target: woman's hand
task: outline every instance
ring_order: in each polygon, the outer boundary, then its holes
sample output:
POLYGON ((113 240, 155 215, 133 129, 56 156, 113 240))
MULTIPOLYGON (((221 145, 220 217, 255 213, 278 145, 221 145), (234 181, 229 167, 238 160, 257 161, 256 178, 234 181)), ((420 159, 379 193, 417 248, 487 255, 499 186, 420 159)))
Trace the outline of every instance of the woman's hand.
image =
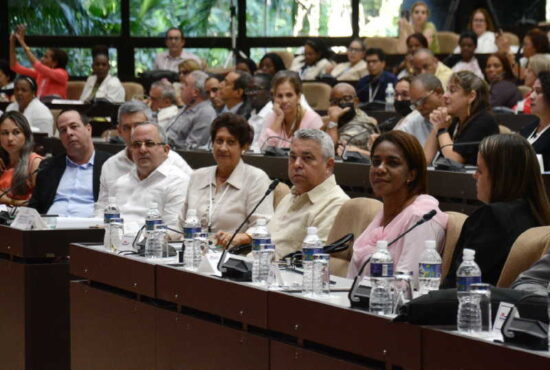
POLYGON ((279 104, 274 102, 273 107, 273 111, 275 114, 275 119, 272 125, 271 129, 276 132, 278 132, 282 131, 283 124, 284 118, 284 113, 279 104))
POLYGON ((436 131, 443 128, 449 128, 451 124, 451 116, 449 115, 446 107, 440 107, 432 111, 432 112, 429 117, 430 122, 433 124, 434 128, 436 131))
POLYGON ((499 53, 506 53, 506 54, 510 52, 511 45, 511 41, 509 37, 505 35, 504 34, 502 30, 500 30, 496 33, 495 42, 499 53))

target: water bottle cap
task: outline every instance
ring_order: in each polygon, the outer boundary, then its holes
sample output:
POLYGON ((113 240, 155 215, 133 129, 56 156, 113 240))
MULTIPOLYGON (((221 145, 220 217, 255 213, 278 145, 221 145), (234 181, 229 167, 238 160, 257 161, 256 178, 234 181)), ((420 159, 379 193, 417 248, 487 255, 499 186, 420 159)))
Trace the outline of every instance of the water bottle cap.
POLYGON ((388 83, 386 91, 387 90, 393 90, 393 83, 388 83))
POLYGON ((187 212, 187 217, 194 217, 198 214, 197 213, 196 209, 189 209, 187 212))
POLYGON ((317 234, 317 227, 315 227, 311 226, 313 227, 308 227, 307 229, 307 233, 308 235, 312 235, 317 234))
POLYGON ((436 244, 435 240, 426 240, 425 243, 425 247, 430 249, 434 249, 436 248, 436 244))
POLYGON ((377 241, 377 249, 387 249, 388 243, 386 240, 381 240, 377 241))
POLYGON ((258 219, 256 223, 258 227, 259 226, 265 226, 267 222, 266 219, 262 218, 261 218, 259 219, 258 219))
POLYGON ((467 257, 474 258, 475 256, 475 250, 466 248, 463 251, 463 257, 467 257))

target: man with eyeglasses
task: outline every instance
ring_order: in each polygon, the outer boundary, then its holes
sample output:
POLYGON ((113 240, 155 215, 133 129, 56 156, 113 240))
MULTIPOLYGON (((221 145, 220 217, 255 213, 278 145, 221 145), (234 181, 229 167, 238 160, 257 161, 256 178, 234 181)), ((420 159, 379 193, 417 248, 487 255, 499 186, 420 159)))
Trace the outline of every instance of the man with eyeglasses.
MULTIPOLYGON (((123 176, 130 172, 134 166, 134 163, 130 146, 131 142, 131 135, 132 131, 138 124, 146 122, 153 122, 152 113, 148 106, 142 102, 138 101, 128 101, 121 105, 118 112, 118 123, 117 130, 118 134, 123 140, 126 145, 125 148, 107 160, 103 165, 100 181, 99 194, 96 205, 96 214, 98 209, 102 212, 107 202, 116 181, 123 176)), ((167 162, 176 167, 181 171, 190 176, 193 171, 184 159, 177 153, 169 149, 167 162)))
MULTIPOLYGON (((109 196, 114 198, 117 205, 126 224, 134 224, 135 229, 144 224, 146 215, 153 202, 157 203, 160 212, 164 223, 169 227, 175 228, 177 224, 177 217, 183 205, 185 198, 190 177, 180 169, 172 165, 168 159, 170 146, 166 143, 167 139, 165 131, 155 123, 143 122, 138 124, 131 132, 129 150, 135 165, 132 170, 116 180, 113 187, 109 191, 109 196)), ((96 205, 96 216, 101 218, 105 205, 98 201, 96 205)))
POLYGON ((68 110, 60 113, 56 121, 60 140, 67 154, 50 158, 42 162, 37 176, 36 185, 29 203, 29 207, 34 208, 41 214, 47 213, 67 217, 92 217, 94 213, 94 203, 98 198, 100 177, 104 162, 109 158, 110 154, 95 150, 92 139, 92 129, 86 117, 74 110, 68 110))
POLYGON ((251 109, 250 103, 247 98, 245 91, 249 84, 252 77, 249 73, 237 70, 228 73, 220 85, 220 98, 225 103, 220 113, 230 112, 242 116, 247 119, 250 117, 251 109))
POLYGON ((385 58, 385 54, 380 48, 369 48, 366 52, 366 61, 369 74, 360 79, 357 84, 357 95, 362 103, 363 102, 370 103, 376 101, 381 102, 385 102, 385 92, 387 87, 390 83, 395 87, 397 80, 394 75, 384 70, 386 65, 385 58))
POLYGON ((163 79, 153 83, 150 88, 149 93, 150 103, 150 107, 158 124, 165 129, 169 123, 173 121, 178 112, 178 108, 176 104, 176 93, 172 84, 167 79, 163 79))
POLYGON ((404 118, 394 129, 406 132, 416 137, 422 146, 423 146, 433 128, 433 126, 429 119, 430 113, 440 107, 444 105, 443 97, 444 91, 440 80, 432 74, 421 74, 412 79, 410 90, 411 108, 413 111, 404 118))
POLYGON ((175 27, 170 27, 166 33, 165 42, 168 51, 162 52, 156 55, 153 69, 158 70, 169 70, 178 73, 178 67, 180 63, 187 59, 195 59, 200 66, 201 62, 200 58, 192 53, 183 50, 185 43, 185 39, 182 31, 175 27))
POLYGON ((368 151, 369 147, 368 142, 371 135, 379 132, 376 119, 368 116, 365 112, 358 108, 358 101, 354 87, 347 83, 338 83, 332 88, 330 98, 330 106, 328 110, 329 123, 327 125, 327 132, 332 138, 334 142, 344 146, 349 145, 347 149, 351 151, 368 151), (352 142, 349 141, 353 138, 352 142))

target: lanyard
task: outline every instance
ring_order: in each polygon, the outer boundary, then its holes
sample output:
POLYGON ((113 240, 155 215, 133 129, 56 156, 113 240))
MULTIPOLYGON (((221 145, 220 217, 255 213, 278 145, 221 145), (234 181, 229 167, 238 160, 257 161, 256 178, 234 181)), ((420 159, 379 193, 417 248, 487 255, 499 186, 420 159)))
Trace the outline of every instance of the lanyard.
POLYGON ((372 89, 372 85, 370 83, 369 86, 369 101, 367 102, 372 102, 376 96, 380 86, 380 81, 378 81, 378 83, 373 93, 372 89))
MULTIPOLYGON (((214 214, 218 206, 222 201, 229 187, 229 184, 225 183, 225 188, 222 194, 219 199, 215 202, 214 203, 214 198, 215 194, 213 194, 212 187, 212 180, 209 185, 209 198, 208 219, 208 227, 209 231, 211 229, 212 221, 212 217, 214 214)), ((214 182, 215 180, 215 175, 213 180, 214 182)))

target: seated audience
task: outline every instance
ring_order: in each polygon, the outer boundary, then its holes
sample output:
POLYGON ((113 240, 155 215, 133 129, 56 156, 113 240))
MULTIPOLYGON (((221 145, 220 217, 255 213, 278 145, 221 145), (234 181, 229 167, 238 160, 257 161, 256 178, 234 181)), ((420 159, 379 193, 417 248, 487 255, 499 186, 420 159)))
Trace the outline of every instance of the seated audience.
POLYGON ((516 85, 515 80, 516 80, 508 59, 506 55, 501 53, 491 54, 486 63, 485 71, 487 79, 490 85, 490 103, 493 108, 498 107, 504 107, 511 108, 516 105, 517 102, 521 100, 521 94, 516 85))
POLYGON ((489 103, 488 86, 484 81, 471 72, 467 71, 462 71, 451 75, 448 90, 444 96, 445 107, 436 108, 430 115, 430 121, 433 127, 424 145, 427 163, 431 163, 438 151, 445 157, 464 164, 475 165, 477 157, 478 147, 475 143, 488 136, 499 133, 499 128, 494 118, 489 112, 489 103))
MULTIPOLYGON (((212 153, 216 162, 215 166, 201 168, 195 171, 191 177, 187 194, 179 218, 179 227, 183 228, 188 209, 195 209, 204 227, 208 227, 208 231, 216 233, 217 244, 225 246, 235 230, 252 210, 265 193, 271 182, 268 176, 262 170, 244 163, 241 157, 251 144, 253 136, 253 130, 243 117, 230 113, 223 113, 214 120, 211 129, 211 139, 213 144, 212 153)), ((243 230, 254 224, 258 218, 270 218, 273 213, 273 198, 271 194, 261 204, 251 217, 243 230)), ((251 243, 250 237, 244 233, 238 233, 233 242, 234 245, 251 243)))
POLYGON ((242 58, 242 57, 237 59, 237 62, 235 66, 235 70, 238 70, 249 73, 250 75, 254 75, 254 74, 258 68, 256 64, 252 59, 248 58, 242 58))
POLYGON ((259 65, 259 71, 273 76, 278 72, 286 69, 283 61, 279 55, 275 53, 267 53, 261 58, 259 65))
POLYGON ((10 66, 13 71, 19 74, 31 77, 36 80, 38 88, 36 94, 39 98, 50 97, 66 98, 69 75, 65 69, 68 59, 67 54, 62 50, 55 48, 48 48, 40 61, 32 52, 25 41, 25 35, 26 27, 23 25, 18 25, 15 32, 10 35, 10 66), (15 47, 16 39, 23 49, 27 58, 33 68, 28 68, 24 67, 18 63, 15 47))
POLYGON ((413 76, 414 74, 413 58, 416 51, 422 48, 427 49, 428 47, 428 41, 422 33, 414 33, 407 37, 406 41, 407 49, 406 54, 404 59, 401 63, 397 68, 398 73, 397 78, 400 79, 407 76, 413 76))
POLYGON ((478 169, 475 174, 477 198, 485 204, 470 215, 464 224, 454 252, 449 272, 443 285, 450 288, 455 287, 457 269, 462 261, 463 248, 467 248, 476 250, 475 260, 481 270, 483 282, 496 285, 511 247, 519 235, 530 228, 550 224, 550 206, 535 153, 530 144, 523 138, 515 134, 502 134, 488 137, 482 141, 477 160, 478 169))
POLYGON ((194 59, 197 63, 201 64, 201 61, 199 57, 187 51, 183 50, 185 43, 185 39, 182 31, 175 27, 170 27, 165 34, 165 44, 169 51, 158 53, 155 59, 153 69, 158 70, 169 70, 177 73, 179 64, 187 59, 194 59))
MULTIPOLYGON (((520 65, 523 69, 525 67, 529 58, 535 55, 541 54, 550 59, 550 42, 546 33, 538 28, 534 28, 527 32, 523 39, 523 56, 520 60, 520 65)), ((523 74, 519 75, 522 79, 523 74)))
POLYGON ((294 59, 289 69, 294 72, 298 72, 299 76, 302 80, 314 80, 321 75, 327 73, 327 69, 332 65, 330 51, 322 40, 318 39, 309 39, 305 42, 304 49, 304 55, 299 56, 294 59))
POLYGON ((532 113, 538 116, 539 122, 534 122, 523 127, 519 133, 526 138, 533 147, 536 153, 542 155, 544 168, 545 171, 550 171, 550 132, 548 129, 550 126, 550 72, 541 72, 534 84, 534 90, 532 96, 533 101, 532 106, 532 113))
POLYGON ((125 91, 119 79, 116 77, 109 74, 110 64, 109 62, 108 47, 97 47, 92 50, 92 56, 93 60, 92 67, 92 74, 87 79, 79 100, 89 102, 95 99, 106 99, 111 102, 116 103, 122 103, 125 99, 125 91))
POLYGON ((275 253, 278 260, 288 254, 301 250, 302 243, 307 233, 307 227, 317 227, 319 237, 322 243, 326 242, 335 218, 341 206, 349 198, 336 182, 334 174, 334 145, 329 135, 322 131, 313 129, 303 129, 297 131, 293 134, 288 165, 288 176, 293 185, 290 193, 281 200, 268 226, 272 241, 276 247, 275 253))
POLYGON ((368 73, 367 64, 364 59, 366 50, 365 45, 361 39, 355 38, 349 45, 347 52, 348 61, 343 63, 336 64, 332 69, 330 66, 327 70, 333 77, 340 81, 357 81, 368 73))
POLYGON ((33 132, 40 132, 47 133, 50 137, 53 133, 53 123, 54 121, 53 116, 48 107, 41 102, 36 96, 37 88, 35 81, 30 77, 22 75, 16 78, 14 92, 15 101, 7 106, 6 111, 16 111, 23 113, 30 125, 33 132))
MULTIPOLYGON (((189 181, 189 176, 180 169, 172 164, 168 157, 171 148, 166 143, 166 135, 163 129, 155 123, 142 122, 137 123, 130 136, 130 142, 128 147, 135 165, 131 170, 117 179, 111 189, 108 190, 109 197, 115 198, 116 203, 125 222, 134 222, 140 225, 144 224, 147 212, 153 202, 157 203, 164 223, 171 228, 175 228, 177 224, 177 216, 183 204, 189 181)), ((98 202, 95 207, 96 211, 96 217, 102 217, 105 204, 98 202)))
POLYGON ((429 74, 421 74, 412 79, 410 94, 411 97, 410 104, 415 109, 396 125, 395 130, 403 131, 415 136, 419 142, 423 147, 434 127, 430 121, 430 114, 435 110, 443 106, 444 102, 444 91, 439 79, 433 75, 429 74))
MULTIPOLYGON (((152 117, 152 113, 148 106, 142 102, 136 100, 132 100, 124 103, 119 107, 117 121, 118 122, 117 129, 118 134, 124 141, 126 147, 111 157, 104 163, 101 171, 99 196, 96 205, 102 211, 108 201, 109 196, 113 196, 109 190, 114 188, 114 185, 117 180, 130 172, 134 166, 134 160, 132 156, 131 146, 131 134, 133 129, 139 124, 153 121, 152 117)), ((177 168, 189 177, 193 171, 184 159, 177 153, 172 150, 168 150, 167 164, 177 168)))
POLYGON ((0 116, 0 193, 7 192, 0 199, 0 203, 15 206, 25 205, 30 197, 36 181, 36 172, 43 158, 37 154, 33 152, 34 143, 32 134, 29 123, 21 113, 13 111, 0 116))
POLYGON ((37 175, 36 184, 29 202, 29 207, 35 208, 40 213, 54 214, 64 217, 92 217, 94 213, 94 204, 99 194, 99 183, 102 167, 110 154, 95 150, 91 136, 92 129, 86 118, 74 110, 68 110, 60 113, 56 121, 60 140, 67 153, 50 158, 41 163, 40 170, 37 175))
POLYGON ((445 90, 447 88, 449 80, 452 74, 452 70, 437 59, 433 53, 428 49, 419 49, 414 53, 413 59, 414 75, 425 73, 432 74, 439 78, 445 90))
MULTIPOLYGON (((490 16, 487 10, 483 8, 475 9, 472 14, 468 25, 468 29, 474 32, 477 37, 477 44, 475 50, 475 54, 489 54, 497 52, 495 28, 490 16)), ((458 45, 453 52, 456 54, 460 53, 460 48, 458 45)))
POLYGON ((479 77, 483 79, 484 77, 478 62, 474 54, 477 44, 477 38, 476 34, 472 31, 465 31, 460 35, 459 42, 460 54, 461 58, 452 68, 452 72, 457 72, 465 70, 470 71, 477 75, 479 77))
POLYGON ((247 99, 245 91, 249 84, 252 77, 249 73, 237 70, 228 73, 220 84, 219 89, 219 96, 224 105, 220 112, 223 113, 228 112, 240 115, 247 119, 250 117, 251 108, 250 103, 247 99))
POLYGON ((223 79, 222 77, 216 75, 210 76, 206 79, 205 86, 205 90, 208 95, 209 100, 213 108, 217 114, 220 113, 224 106, 224 103, 220 96, 220 83, 223 79))
POLYGON ((251 145, 251 149, 260 149, 258 144, 261 133, 263 129, 263 125, 268 114, 272 112, 271 93, 271 87, 272 75, 261 72, 255 74, 251 80, 249 86, 246 90, 246 94, 252 108, 251 114, 248 122, 253 129, 254 133, 254 139, 251 145))
POLYGON ((518 113, 531 114, 531 107, 533 100, 534 85, 538 75, 542 72, 550 72, 550 59, 542 55, 535 55, 530 58, 525 70, 524 77, 525 75, 524 84, 532 90, 525 94, 524 99, 518 102, 514 109, 515 112, 518 113))
POLYGON ((433 210, 437 211, 436 215, 429 221, 416 228, 388 248, 394 262, 394 271, 412 271, 415 279, 417 279, 418 265, 427 240, 435 240, 437 248, 441 249, 444 242, 448 216, 438 208, 438 201, 431 196, 426 194, 427 174, 426 162, 421 146, 413 136, 399 131, 393 131, 383 134, 375 140, 371 152, 371 158, 372 164, 370 168, 369 179, 375 195, 383 200, 383 209, 377 213, 370 224, 354 243, 352 259, 348 269, 348 278, 356 276, 362 264, 375 252, 377 241, 384 240, 389 242, 395 239, 421 219, 423 215, 433 210))
POLYGON ((178 113, 178 110, 175 90, 172 84, 166 78, 153 83, 150 88, 149 93, 149 104, 157 123, 165 130, 174 119, 178 113))
POLYGON ((7 61, 0 59, 0 102, 10 102, 14 93, 14 81, 16 74, 11 70, 7 61))
POLYGON ((397 80, 393 74, 384 70, 386 65, 384 52, 380 49, 375 48, 371 48, 366 50, 366 61, 369 74, 361 78, 358 82, 356 87, 358 99, 362 102, 370 103, 376 101, 383 102, 385 101, 386 89, 390 83, 395 87, 397 80))
POLYGON ((295 131, 305 128, 310 128, 321 129, 323 125, 321 118, 317 113, 310 109, 303 107, 301 103, 302 89, 302 83, 297 73, 290 71, 280 71, 274 77, 272 81, 273 103, 273 112, 266 117, 259 143, 261 148, 265 145, 281 147, 289 147, 289 141, 293 136, 295 131))
POLYGON ((411 77, 407 76, 399 79, 396 85, 395 90, 395 96, 394 107, 396 115, 390 117, 386 119, 382 122, 378 124, 378 127, 381 132, 385 132, 390 131, 400 124, 402 120, 412 112, 411 106, 410 87, 411 81, 411 77))
POLYGON ((210 126, 217 114, 208 99, 208 95, 205 88, 205 82, 208 77, 207 74, 201 71, 193 71, 185 77, 185 79, 181 86, 181 98, 185 105, 176 116, 167 128, 168 143, 176 149, 187 150, 203 146, 208 144, 210 126))
POLYGON ((417 1, 412 6, 410 12, 410 21, 402 16, 399 20, 399 29, 398 48, 398 52, 404 54, 406 51, 406 47, 405 42, 409 35, 416 33, 422 33, 428 41, 429 49, 433 51, 433 53, 439 53, 439 42, 437 36, 437 30, 434 24, 428 21, 430 15, 430 11, 427 4, 422 1, 417 1))
POLYGON ((359 102, 354 87, 347 83, 338 83, 332 88, 330 98, 330 106, 327 113, 328 113, 329 122, 327 126, 327 132, 332 138, 334 142, 339 144, 348 151, 358 151, 368 155, 370 137, 374 134, 378 134, 379 132, 376 119, 370 117, 357 106, 359 102))

